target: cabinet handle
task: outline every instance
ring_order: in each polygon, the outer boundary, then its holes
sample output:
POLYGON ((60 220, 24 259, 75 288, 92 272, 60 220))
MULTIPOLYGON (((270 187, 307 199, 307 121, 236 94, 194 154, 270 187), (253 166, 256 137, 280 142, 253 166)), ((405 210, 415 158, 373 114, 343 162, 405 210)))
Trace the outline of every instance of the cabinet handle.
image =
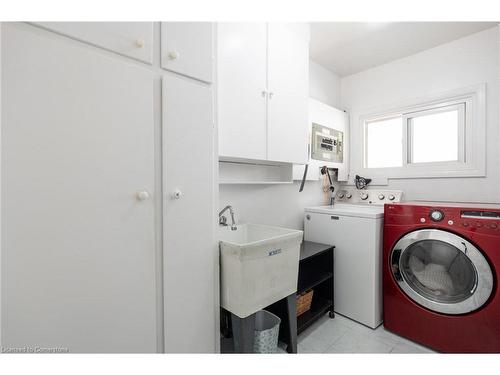
POLYGON ((169 52, 168 53, 168 58, 171 60, 175 60, 179 58, 180 56, 179 52, 175 51, 171 51, 169 52))
POLYGON ((267 93, 268 92, 264 90, 261 92, 261 95, 264 99, 266 97, 267 93))
POLYGON ((136 197, 138 201, 144 201, 150 198, 150 195, 148 191, 144 190, 140 191, 137 191, 136 193, 136 197))
POLYGON ((269 98, 272 99, 274 95, 274 93, 273 92, 269 92, 269 98))
POLYGON ((182 198, 183 194, 179 189, 177 189, 173 191, 172 196, 173 199, 177 199, 177 200, 181 198, 182 198))

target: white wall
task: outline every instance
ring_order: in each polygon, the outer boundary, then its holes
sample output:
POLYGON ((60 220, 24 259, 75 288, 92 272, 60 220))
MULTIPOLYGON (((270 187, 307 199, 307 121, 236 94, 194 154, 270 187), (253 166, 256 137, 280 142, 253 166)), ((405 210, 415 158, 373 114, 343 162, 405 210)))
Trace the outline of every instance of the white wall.
POLYGON ((428 200, 500 202, 499 186, 500 178, 499 127, 499 29, 495 27, 419 53, 384 65, 361 72, 341 79, 341 91, 342 105, 351 115, 350 129, 351 143, 350 163, 352 170, 361 165, 362 153, 360 147, 352 147, 359 143, 362 134, 358 115, 373 108, 390 108, 399 102, 420 98, 425 99, 426 96, 481 83, 487 83, 487 176, 478 178, 446 178, 389 180, 387 188, 404 190, 406 199, 424 199, 428 200))
POLYGON ((310 74, 309 96, 324 103, 339 109, 341 104, 340 87, 340 77, 312 60, 310 60, 309 70, 310 74))
MULTIPOLYGON (((302 215, 305 207, 323 204, 324 198, 321 181, 307 181, 303 192, 299 193, 299 182, 282 185, 220 185, 219 204, 221 208, 229 203, 235 208, 237 222, 249 222, 281 226, 296 229, 303 229, 303 223, 302 215)), ((310 60, 310 96, 327 104, 336 107, 340 106, 340 81, 338 76, 310 60)))

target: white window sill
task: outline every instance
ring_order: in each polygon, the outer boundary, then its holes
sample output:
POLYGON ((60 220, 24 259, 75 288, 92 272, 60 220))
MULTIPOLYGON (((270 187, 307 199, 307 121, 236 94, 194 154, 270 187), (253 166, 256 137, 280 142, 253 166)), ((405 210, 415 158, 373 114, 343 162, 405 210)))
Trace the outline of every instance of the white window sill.
MULTIPOLYGON (((370 185, 384 186, 389 184, 389 180, 400 179, 416 179, 467 178, 475 178, 486 177, 486 170, 479 168, 470 168, 464 167, 459 169, 445 168, 437 169, 436 167, 430 168, 426 168, 422 166, 417 167, 397 168, 367 168, 358 170, 349 174, 353 181, 355 174, 373 179, 370 185)), ((354 183, 350 181, 347 185, 354 185, 354 183)))

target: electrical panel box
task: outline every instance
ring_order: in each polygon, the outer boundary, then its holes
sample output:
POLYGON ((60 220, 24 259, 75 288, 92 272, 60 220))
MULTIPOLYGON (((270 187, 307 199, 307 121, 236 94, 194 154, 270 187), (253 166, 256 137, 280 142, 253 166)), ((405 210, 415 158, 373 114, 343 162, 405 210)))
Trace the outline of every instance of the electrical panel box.
MULTIPOLYGON (((311 181, 320 179, 320 169, 325 166, 329 168, 337 170, 337 177, 338 181, 348 181, 348 167, 349 117, 346 112, 325 104, 315 99, 309 98, 309 155, 307 179, 311 181)), ((293 180, 302 180, 304 173, 304 165, 293 165, 293 180)))
POLYGON ((311 156, 311 159, 336 163, 343 163, 343 132, 338 130, 332 129, 312 122, 311 156))

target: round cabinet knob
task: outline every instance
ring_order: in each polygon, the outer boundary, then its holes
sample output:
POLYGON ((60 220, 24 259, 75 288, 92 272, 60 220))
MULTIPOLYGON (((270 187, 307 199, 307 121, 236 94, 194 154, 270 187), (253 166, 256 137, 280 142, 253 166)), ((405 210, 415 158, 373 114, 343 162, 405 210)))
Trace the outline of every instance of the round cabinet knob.
POLYGON ((348 193, 347 195, 346 193, 346 198, 350 199, 351 197, 352 199, 352 194, 348 193))
POLYGON ((180 199, 182 197, 183 193, 179 190, 175 190, 172 194, 172 198, 175 199, 180 199))
POLYGON ((137 191, 136 196, 137 200, 142 201, 144 201, 150 198, 150 195, 148 191, 144 190, 142 191, 137 191))
POLYGON ((385 198, 384 194, 379 194, 378 196, 379 200, 383 200, 385 198))
POLYGON ((308 215, 306 215, 306 219, 309 220, 311 219, 311 217, 308 213, 308 215))
POLYGON ((444 216, 444 215, 441 211, 437 210, 435 210, 430 213, 430 217, 432 221, 437 222, 443 220, 444 216))
POLYGON ((143 48, 145 44, 144 40, 142 39, 138 39, 135 41, 135 45, 139 48, 143 48))
POLYGON ((360 197, 362 200, 366 200, 368 198, 368 194, 366 193, 362 193, 360 196, 360 197))
POLYGON ((171 60, 175 60, 179 58, 180 56, 179 52, 175 51, 171 51, 169 52, 168 53, 168 58, 171 60))
POLYGON ((344 198, 344 193, 340 193, 337 195, 339 199, 340 197, 341 199, 344 198))
POLYGON ((390 194, 388 197, 389 200, 392 201, 396 198, 395 197, 393 194, 390 194))

